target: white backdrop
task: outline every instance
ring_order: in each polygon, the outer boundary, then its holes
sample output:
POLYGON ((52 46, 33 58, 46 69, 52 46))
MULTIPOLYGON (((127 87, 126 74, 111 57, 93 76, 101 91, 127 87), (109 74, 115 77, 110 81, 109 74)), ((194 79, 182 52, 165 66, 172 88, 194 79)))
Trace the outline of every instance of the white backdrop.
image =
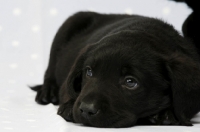
MULTIPOLYGON (((115 129, 101 129, 84 127, 65 122, 62 118, 56 115, 57 107, 52 105, 42 106, 39 105, 34 102, 35 93, 28 88, 27 85, 38 84, 42 83, 43 79, 43 75, 48 63, 50 47, 54 36, 58 28, 67 17, 78 11, 94 11, 104 13, 117 13, 138 14, 147 16, 160 18, 167 22, 172 24, 177 30, 181 32, 181 26, 186 17, 192 12, 184 3, 176 3, 172 1, 164 0, 86 0, 0 0, 0 132, 14 131, 17 132, 59 132, 80 131, 84 132, 92 130, 95 131, 112 131, 115 129)), ((159 127, 153 126, 138 126, 130 128, 118 129, 114 131, 134 131, 138 132, 149 131, 170 131, 195 132, 200 131, 200 117, 196 116, 193 120, 195 125, 194 127, 169 127, 163 126, 159 127)))

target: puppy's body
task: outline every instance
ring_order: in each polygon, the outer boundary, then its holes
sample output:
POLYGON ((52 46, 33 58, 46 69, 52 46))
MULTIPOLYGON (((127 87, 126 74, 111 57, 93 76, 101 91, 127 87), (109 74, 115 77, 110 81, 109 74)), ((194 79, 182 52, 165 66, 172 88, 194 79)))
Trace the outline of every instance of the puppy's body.
POLYGON ((192 125, 189 121, 200 109, 200 73, 199 56, 194 45, 189 42, 182 37, 175 31, 173 27, 159 20, 142 16, 130 15, 108 15, 89 12, 80 12, 69 18, 60 28, 54 40, 51 51, 49 65, 46 72, 43 86, 35 87, 39 90, 35 101, 42 104, 52 103, 57 104, 60 100, 60 107, 58 112, 63 118, 87 125, 99 127, 124 127, 131 126, 141 119, 144 125, 145 120, 149 120, 155 124, 165 124, 166 120, 173 125, 192 125))
MULTIPOLYGON (((67 20, 62 26, 59 30, 57 34, 53 43, 51 54, 55 54, 51 56, 57 60, 56 63, 55 78, 58 86, 61 86, 66 78, 80 51, 82 49, 87 45, 90 45, 96 43, 109 34, 113 34, 122 31, 130 30, 131 31, 140 31, 144 32, 148 30, 146 33, 155 37, 165 39, 164 41, 169 41, 168 44, 162 43, 162 47, 158 47, 158 52, 166 52, 168 48, 171 55, 171 48, 178 46, 182 47, 186 44, 179 43, 176 46, 173 41, 176 36, 172 36, 175 34, 179 34, 175 30, 171 30, 173 27, 158 20, 151 18, 141 16, 131 15, 108 15, 100 14, 89 12, 81 12, 74 15, 67 20), (55 55, 57 55, 59 59, 56 59, 55 55), (167 34, 170 39, 166 38, 167 34)), ((189 55, 193 53, 190 51, 186 50, 189 55)), ((190 43, 187 47, 193 47, 190 43)))

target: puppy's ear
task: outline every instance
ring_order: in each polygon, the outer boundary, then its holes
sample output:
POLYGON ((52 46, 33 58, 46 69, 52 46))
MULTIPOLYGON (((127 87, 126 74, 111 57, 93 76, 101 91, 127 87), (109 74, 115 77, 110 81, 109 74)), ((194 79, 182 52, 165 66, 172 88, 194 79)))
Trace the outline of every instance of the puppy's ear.
POLYGON ((196 114, 200 111, 200 66, 199 62, 188 57, 184 55, 176 54, 168 60, 167 68, 169 72, 169 75, 171 80, 172 98, 173 96, 172 103, 174 109, 174 112, 181 125, 191 126, 190 119, 196 114))
POLYGON ((61 104, 64 103, 65 103, 72 99, 75 100, 78 96, 81 90, 82 79, 82 75, 83 65, 86 59, 88 51, 89 51, 90 47, 88 46, 89 47, 85 47, 79 54, 79 55, 75 61, 75 62, 72 67, 68 75, 68 76, 65 81, 61 87, 60 94, 60 100, 61 104))

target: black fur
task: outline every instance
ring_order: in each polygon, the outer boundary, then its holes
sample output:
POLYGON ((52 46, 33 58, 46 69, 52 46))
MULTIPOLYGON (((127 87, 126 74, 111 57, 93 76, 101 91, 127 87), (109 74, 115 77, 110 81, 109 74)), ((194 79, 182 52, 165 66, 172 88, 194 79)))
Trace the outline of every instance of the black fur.
POLYGON ((192 12, 187 18, 183 24, 182 29, 184 36, 192 41, 193 41, 193 42, 197 48, 199 55, 200 53, 200 38, 199 40, 200 36, 199 32, 200 30, 200 10, 199 1, 197 0, 174 0, 180 2, 184 2, 193 10, 192 12))
POLYGON ((198 44, 196 38, 189 36, 193 33, 199 35, 196 31, 191 31, 188 27, 191 19, 196 21, 195 14, 190 16, 186 21, 184 25, 184 33, 185 37, 192 39, 197 47, 179 34, 172 26, 160 20, 143 16, 131 15, 110 15, 87 12, 79 12, 67 19, 57 33, 53 42, 50 55, 49 65, 45 74, 43 85, 31 88, 37 91, 36 101, 40 104, 46 104, 51 103, 60 105, 58 112, 65 120, 86 125, 98 127, 128 127, 137 124, 172 125, 182 125, 191 126, 190 120, 200 109, 200 63, 198 51, 198 44))

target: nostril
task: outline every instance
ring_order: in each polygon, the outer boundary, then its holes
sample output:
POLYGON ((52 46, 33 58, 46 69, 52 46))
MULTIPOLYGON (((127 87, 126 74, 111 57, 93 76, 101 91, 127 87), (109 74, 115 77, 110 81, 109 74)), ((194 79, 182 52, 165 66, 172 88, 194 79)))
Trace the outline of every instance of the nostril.
POLYGON ((90 115, 94 115, 94 113, 90 112, 87 113, 90 115))
POLYGON ((83 113, 83 110, 81 109, 80 108, 80 112, 83 113))
POLYGON ((92 116, 93 115, 97 114, 98 110, 94 110, 96 111, 88 112, 88 114, 92 116))

